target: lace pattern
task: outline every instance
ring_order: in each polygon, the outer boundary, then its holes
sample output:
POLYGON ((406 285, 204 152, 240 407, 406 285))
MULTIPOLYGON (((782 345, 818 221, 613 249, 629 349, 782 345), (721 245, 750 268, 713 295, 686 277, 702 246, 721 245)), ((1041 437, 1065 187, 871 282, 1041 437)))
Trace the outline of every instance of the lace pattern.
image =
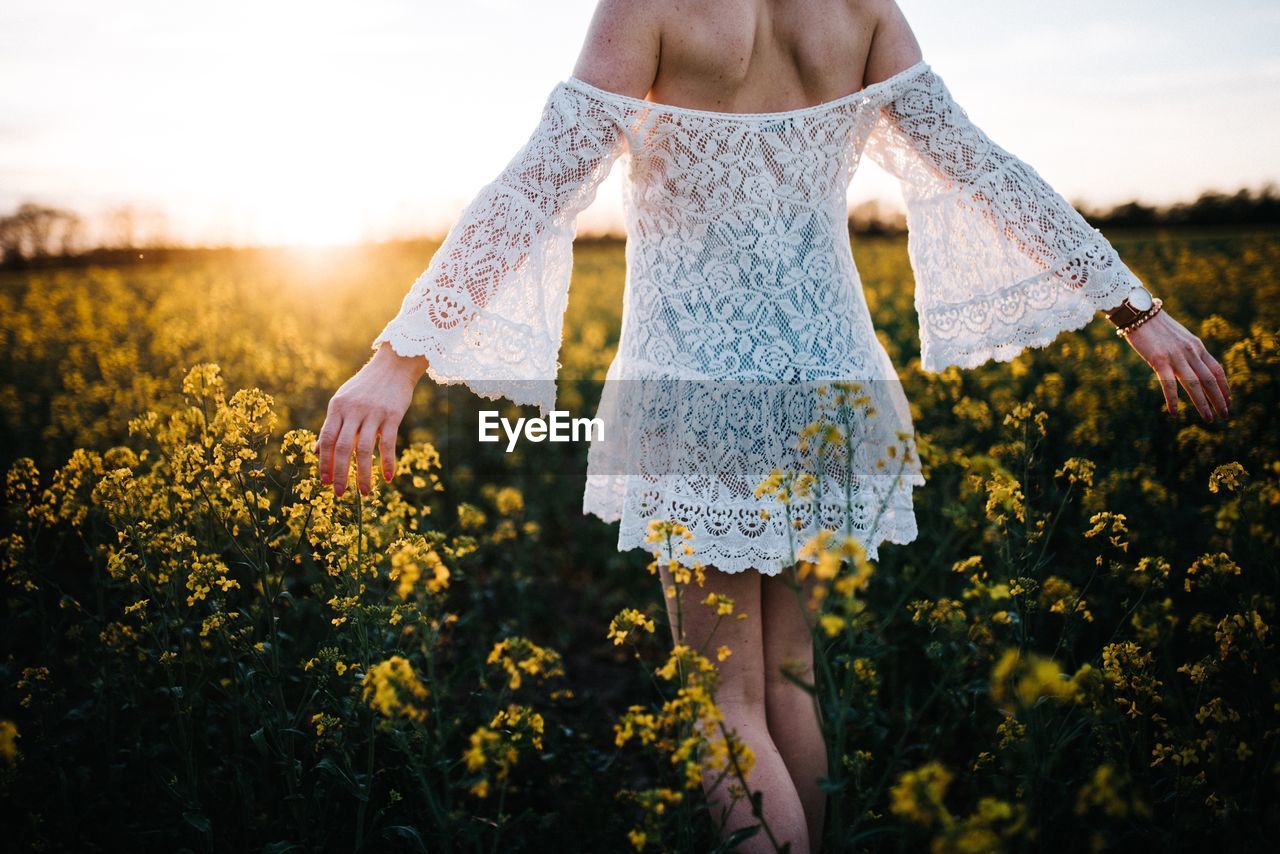
POLYGON ((548 96, 539 124, 502 172, 484 187, 463 211, 424 272, 405 295, 400 310, 371 343, 375 350, 386 340, 399 355, 426 355, 430 379, 442 384, 464 383, 478 395, 538 406, 544 417, 554 408, 557 361, 568 294, 577 215, 590 204, 625 143, 616 108, 597 99, 579 97, 561 84, 548 96))
POLYGON ((881 108, 866 147, 866 155, 899 179, 907 206, 910 257, 916 285, 915 301, 920 323, 921 359, 924 370, 939 371, 952 364, 969 369, 991 359, 1007 362, 1027 347, 1048 345, 1061 331, 1083 327, 1100 310, 1115 308, 1138 280, 1103 237, 1029 165, 996 144, 968 118, 937 74, 931 71, 905 79, 881 108))
POLYGON ((778 573, 798 546, 784 507, 755 497, 755 486, 774 468, 797 471, 809 464, 793 441, 816 414, 813 398, 786 392, 839 381, 863 383, 872 406, 852 427, 858 457, 843 477, 833 469, 832 497, 804 510, 806 526, 843 528, 846 505, 852 509, 854 532, 874 559, 882 542, 906 543, 918 536, 911 491, 924 482, 914 450, 909 408, 892 364, 875 335, 848 237, 844 194, 864 153, 900 179, 906 202, 924 369, 1008 359, 1117 304, 1135 279, 1106 240, 1026 164, 993 143, 969 120, 935 72, 923 60, 878 84, 814 107, 775 113, 723 113, 659 104, 603 90, 571 77, 552 88, 538 126, 500 175, 469 204, 374 345, 387 341, 401 355, 427 355, 432 380, 463 383, 481 395, 554 409, 558 351, 570 277, 576 220, 616 161, 624 163, 627 264, 622 333, 599 407, 610 441, 590 445, 583 511, 619 523, 619 549, 642 547, 650 519, 679 520, 694 534, 695 560, 729 572, 778 573), (876 466, 896 439, 912 461, 894 478, 876 466))

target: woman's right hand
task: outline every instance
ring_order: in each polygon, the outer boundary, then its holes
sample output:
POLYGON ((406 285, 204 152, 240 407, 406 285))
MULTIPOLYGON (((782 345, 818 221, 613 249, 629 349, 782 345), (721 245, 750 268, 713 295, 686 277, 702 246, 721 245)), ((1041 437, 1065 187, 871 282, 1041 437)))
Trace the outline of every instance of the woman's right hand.
POLYGON ((336 497, 340 497, 346 488, 352 450, 357 453, 357 485, 362 495, 370 491, 373 449, 377 441, 384 479, 389 483, 394 475, 396 437, 400 423, 411 402, 414 388, 426 369, 427 361, 424 356, 402 357, 385 341, 367 363, 338 389, 329 402, 325 420, 314 447, 319 459, 319 473, 322 484, 333 484, 336 497))
POLYGON ((1225 372, 1219 363, 1210 355, 1200 339, 1163 309, 1128 334, 1127 340, 1152 368, 1160 380, 1169 413, 1175 417, 1178 412, 1178 382, 1182 384, 1202 418, 1207 422, 1214 420, 1214 410, 1224 421, 1229 417, 1230 391, 1225 372))

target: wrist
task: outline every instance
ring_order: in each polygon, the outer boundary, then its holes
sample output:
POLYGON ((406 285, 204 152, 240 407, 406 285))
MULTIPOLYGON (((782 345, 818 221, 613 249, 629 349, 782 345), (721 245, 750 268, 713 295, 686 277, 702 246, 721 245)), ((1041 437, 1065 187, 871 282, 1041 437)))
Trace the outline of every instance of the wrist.
POLYGON ((1116 332, 1120 337, 1127 339, 1131 333, 1161 312, 1163 301, 1157 296, 1153 301, 1151 308, 1139 314, 1135 319, 1128 323, 1117 327, 1116 332))
POLYGON ((384 341, 374 355, 374 360, 380 360, 396 372, 415 382, 426 372, 428 364, 426 357, 422 355, 405 356, 395 351, 389 341, 384 341))
POLYGON ((1145 287, 1135 281, 1122 302, 1118 305, 1103 311, 1107 318, 1118 330, 1129 326, 1153 310, 1155 299, 1145 287))

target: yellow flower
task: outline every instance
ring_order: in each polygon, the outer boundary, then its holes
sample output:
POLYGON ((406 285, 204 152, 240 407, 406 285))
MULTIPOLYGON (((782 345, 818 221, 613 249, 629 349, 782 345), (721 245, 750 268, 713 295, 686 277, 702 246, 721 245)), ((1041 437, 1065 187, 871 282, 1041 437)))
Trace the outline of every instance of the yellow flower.
POLYGON ((507 516, 515 515, 523 512, 525 508, 523 496, 517 488, 510 486, 499 489, 494 498, 494 502, 500 514, 507 516))
POLYGON ((826 633, 828 637, 832 637, 844 630, 847 624, 846 619, 836 614, 827 613, 822 615, 819 619, 820 625, 826 633))
POLYGON ((437 552, 425 543, 421 536, 399 540, 392 545, 390 579, 397 582, 397 595, 404 600, 410 597, 421 579, 425 568, 428 575, 426 586, 428 593, 436 594, 448 587, 450 573, 437 552))
POLYGON ((651 544, 665 544, 673 540, 686 540, 692 538, 692 533, 679 523, 669 520, 659 520, 655 519, 648 522, 645 540, 651 544))
POLYGON ((783 475, 780 469, 774 468, 768 476, 757 485, 754 494, 757 499, 761 498, 767 494, 775 494, 783 480, 783 475))
POLYGON ((1065 461, 1063 466, 1055 472, 1055 476, 1061 477, 1066 476, 1071 484, 1079 482, 1092 487, 1096 467, 1095 463, 1085 458, 1074 457, 1065 461))
POLYGON ((1072 583, 1056 575, 1050 575, 1044 579, 1037 600, 1052 613, 1065 614, 1078 614, 1087 622, 1093 622, 1093 616, 1088 606, 1088 602, 1080 594, 1072 583))
POLYGON ((734 600, 730 597, 717 593, 709 593, 703 603, 713 608, 717 616, 726 616, 733 614, 734 600))
POLYGON ((1224 489, 1229 492, 1237 490, 1248 473, 1241 464, 1233 461, 1215 468, 1209 479, 1209 491, 1215 494, 1224 489))
POLYGON ((891 809, 894 813, 918 824, 928 825, 940 818, 946 823, 950 817, 943 803, 946 792, 953 778, 953 774, 937 761, 931 761, 914 770, 903 772, 891 790, 891 809))
POLYGON ((464 530, 473 531, 481 528, 487 523, 487 515, 479 508, 472 504, 463 502, 459 504, 457 509, 459 525, 464 530))
MULTIPOLYGON (((318 737, 322 737, 329 731, 338 729, 341 725, 341 721, 338 717, 321 712, 313 715, 310 720, 314 727, 318 737)), ((320 749, 321 745, 317 745, 317 749, 320 749)))
MULTIPOLYGON (((990 689, 994 701, 1007 710, 1015 699, 1022 707, 1029 707, 1042 697, 1049 697, 1059 700, 1075 700, 1078 696, 1080 687, 1076 677, 1068 678, 1062 673, 1054 660, 1033 652, 1022 653, 1016 646, 1006 649, 991 670, 990 689), (1015 680, 1011 694, 1009 684, 1011 679, 1015 680)), ((1088 671, 1081 670, 1080 678, 1084 678, 1088 671)))
POLYGON ((634 608, 627 608, 620 612, 611 622, 608 633, 608 639, 612 640, 615 645, 620 645, 632 639, 632 633, 638 629, 650 633, 654 632, 655 626, 653 621, 634 608))
POLYGON ((1154 652, 1145 651, 1136 643, 1128 641, 1106 645, 1102 652, 1102 673, 1114 695, 1115 702, 1124 709, 1126 714, 1135 718, 1144 714, 1138 702, 1157 706, 1162 702, 1162 682, 1153 675, 1154 665, 1154 652))
POLYGON ((1017 427, 1024 427, 1029 418, 1041 436, 1046 435, 1045 423, 1048 417, 1047 413, 1042 410, 1038 411, 1032 402, 1027 401, 1015 405, 1013 409, 1003 420, 1003 425, 1017 427))
POLYGON ((1092 515, 1090 519, 1091 527, 1083 533, 1085 537, 1093 537, 1109 532, 1108 539, 1112 545, 1122 550, 1127 550, 1128 543, 1122 536, 1128 532, 1125 515, 1103 511, 1092 515))
POLYGON ((667 661, 655 670, 656 674, 670 681, 675 681, 683 669, 691 685, 702 685, 715 678, 716 666, 700 653, 686 644, 680 643, 674 645, 667 661))
POLYGON ((509 686, 511 690, 517 690, 521 687, 524 675, 535 676, 543 679, 564 675, 562 661, 559 654, 553 650, 541 647, 524 637, 514 636, 497 642, 491 650, 487 658, 487 664, 498 664, 509 676, 509 686))
POLYGON ((398 655, 394 655, 371 668, 362 680, 362 697, 375 710, 386 717, 392 718, 398 715, 414 720, 425 720, 426 713, 418 704, 428 696, 428 689, 419 681, 408 660, 398 655))
POLYGON ((912 613, 914 622, 927 622, 932 625, 939 626, 950 624, 961 625, 965 622, 966 616, 962 602, 948 597, 944 597, 936 600, 923 599, 911 601, 908 606, 912 613))
POLYGON ((1210 583, 1214 576, 1241 576, 1241 567, 1224 552, 1213 554, 1205 553, 1198 558, 1187 568, 1184 583, 1184 589, 1189 592, 1193 586, 1204 586, 1210 583))
POLYGON ((471 793, 482 798, 487 796, 490 788, 490 768, 493 778, 500 782, 506 779, 517 762, 521 752, 530 748, 539 750, 543 748, 542 736, 546 727, 542 716, 527 706, 509 704, 506 709, 499 710, 488 726, 480 726, 471 734, 468 747, 462 755, 470 772, 486 771, 485 775, 470 787, 471 793))
POLYGON ((1020 521, 1025 522, 1025 501, 1020 482, 1007 473, 997 472, 984 482, 988 498, 985 509, 986 517, 994 523, 1002 526, 1006 524, 1010 515, 1020 521))
POLYGON ((486 761, 486 745, 497 741, 499 737, 497 733, 483 726, 476 729, 470 736, 470 745, 464 756, 468 770, 475 771, 483 767, 486 761))
POLYGON ((443 487, 436 472, 441 466, 440 456, 437 450, 430 443, 421 443, 405 449, 398 460, 396 466, 397 472, 408 472, 409 482, 415 489, 430 488, 434 491, 443 491, 443 487))
POLYGON ((0 756, 10 765, 16 764, 20 755, 17 745, 17 741, 20 735, 16 726, 11 720, 0 720, 0 756))
POLYGON ((1103 763, 1095 768, 1090 780, 1084 783, 1078 791, 1075 806, 1075 813, 1082 816, 1092 808, 1099 808, 1108 816, 1115 818, 1124 818, 1132 812, 1144 817, 1150 816, 1150 810, 1146 803, 1137 797, 1127 798, 1121 790, 1119 775, 1115 766, 1110 763, 1103 763))

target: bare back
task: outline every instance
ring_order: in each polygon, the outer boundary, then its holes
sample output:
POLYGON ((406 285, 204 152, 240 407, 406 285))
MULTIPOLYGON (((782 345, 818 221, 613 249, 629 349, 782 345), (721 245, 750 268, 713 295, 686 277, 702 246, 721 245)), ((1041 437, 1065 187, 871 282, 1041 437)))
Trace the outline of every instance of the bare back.
POLYGON ((574 73, 578 78, 611 91, 683 107, 729 112, 785 111, 837 99, 893 73, 920 58, 919 48, 893 0, 600 0, 574 73))

